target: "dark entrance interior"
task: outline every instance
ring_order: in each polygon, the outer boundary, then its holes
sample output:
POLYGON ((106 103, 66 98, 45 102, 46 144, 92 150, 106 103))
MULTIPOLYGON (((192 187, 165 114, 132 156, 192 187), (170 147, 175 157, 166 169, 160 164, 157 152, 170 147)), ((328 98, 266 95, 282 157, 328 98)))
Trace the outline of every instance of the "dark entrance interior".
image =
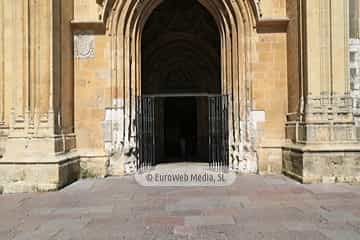
POLYGON ((165 151, 165 161, 194 161, 199 160, 196 155, 197 151, 197 118, 196 99, 193 97, 179 98, 171 97, 165 99, 164 110, 164 135, 165 145, 164 143, 165 151))
POLYGON ((156 122, 154 132, 157 144, 155 158, 155 163, 163 162, 190 161, 208 161, 209 128, 208 101, 207 95, 221 94, 220 41, 220 34, 212 15, 196 0, 164 0, 152 13, 145 24, 142 36, 142 58, 141 66, 142 70, 141 83, 142 96, 156 98, 154 107, 157 111, 154 116, 156 122))

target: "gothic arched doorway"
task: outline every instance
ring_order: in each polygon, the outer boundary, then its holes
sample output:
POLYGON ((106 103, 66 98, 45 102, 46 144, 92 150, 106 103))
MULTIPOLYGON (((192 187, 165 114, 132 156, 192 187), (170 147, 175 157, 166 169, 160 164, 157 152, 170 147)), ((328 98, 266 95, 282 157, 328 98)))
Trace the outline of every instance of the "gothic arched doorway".
MULTIPOLYGON (((146 121, 146 118, 153 119, 161 105, 155 95, 177 94, 182 95, 201 95, 204 90, 207 94, 208 102, 208 112, 215 113, 214 115, 209 114, 208 129, 209 134, 208 147, 212 147, 213 141, 216 146, 223 142, 225 146, 219 149, 230 149, 223 161, 232 168, 237 169, 241 166, 256 164, 256 158, 245 157, 243 149, 253 145, 250 138, 252 129, 249 125, 251 105, 251 78, 252 72, 251 61, 254 56, 252 38, 253 31, 260 17, 254 0, 235 1, 201 0, 186 1, 170 0, 149 0, 145 1, 131 0, 125 1, 115 0, 106 2, 104 9, 104 18, 107 24, 106 28, 111 37, 111 80, 111 97, 115 108, 121 108, 122 119, 120 124, 111 126, 111 141, 116 147, 111 151, 122 152, 126 149, 135 149, 139 151, 137 166, 141 167, 144 162, 141 156, 150 156, 152 163, 156 163, 157 155, 160 151, 151 145, 162 134, 152 121, 146 121), (172 21, 160 17, 163 26, 156 31, 152 37, 147 38, 146 33, 151 23, 151 19, 167 5, 174 5, 177 13, 182 16, 182 20, 177 20, 186 29, 196 29, 196 21, 191 21, 191 16, 184 14, 188 3, 206 14, 199 16, 211 17, 212 26, 217 26, 203 31, 208 33, 215 30, 216 34, 205 34, 206 43, 217 42, 220 46, 220 51, 206 50, 210 46, 193 40, 188 32, 165 34, 159 37, 169 26, 174 26, 172 21), (216 80, 212 86, 211 81, 204 87, 202 80, 191 82, 183 80, 180 87, 178 81, 167 81, 163 85, 160 77, 168 79, 190 79, 197 75, 207 76, 203 68, 208 69, 210 59, 217 59, 220 55, 220 59, 216 67, 211 69, 211 75, 220 76, 220 83, 216 80), (229 126, 228 139, 221 141, 215 137, 216 141, 210 137, 219 133, 216 130, 223 124, 229 126), (166 52, 173 52, 174 45, 185 51, 174 51, 187 58, 180 58, 178 54, 167 60, 166 52), (223 116, 216 115, 218 108, 221 104, 225 104, 228 110, 223 116), (189 66, 196 70, 190 76, 186 70, 189 66), (228 96, 225 101, 221 101, 219 90, 223 96, 228 96), (174 39, 182 40, 173 45, 174 39), (216 121, 220 118, 227 119, 222 121, 216 121), (166 66, 157 64, 166 62, 166 66), (215 53, 217 57, 210 57, 215 53), (148 64, 153 67, 142 66, 148 64), (160 61, 165 56, 165 61, 160 61), (158 71, 164 69, 168 71, 158 71), (153 125, 153 129, 148 128, 153 125), (147 109, 152 111, 143 111, 147 109)), ((175 22, 176 16, 170 16, 175 22)))
MULTIPOLYGON (((210 128, 213 124, 208 121, 211 117, 209 112, 210 106, 209 102, 212 97, 221 96, 221 67, 220 32, 212 16, 203 5, 196 0, 168 0, 160 4, 152 13, 147 20, 142 33, 141 51, 142 55, 141 68, 142 73, 141 88, 142 99, 148 102, 141 107, 145 124, 145 128, 149 128, 149 121, 154 121, 149 129, 145 130, 141 135, 145 134, 142 141, 143 145, 143 158, 148 158, 144 155, 151 155, 150 163, 182 161, 208 162, 211 154, 210 128)), ((223 104, 219 99, 218 107, 220 112, 223 104)), ((219 118, 218 128, 225 125, 219 118)), ((221 139, 215 139, 218 145, 222 144, 221 139)))

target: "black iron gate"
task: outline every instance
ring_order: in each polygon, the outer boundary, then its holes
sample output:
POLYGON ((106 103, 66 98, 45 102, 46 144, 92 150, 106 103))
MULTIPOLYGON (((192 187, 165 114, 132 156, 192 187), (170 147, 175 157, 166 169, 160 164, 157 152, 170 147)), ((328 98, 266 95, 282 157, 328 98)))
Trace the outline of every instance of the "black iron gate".
MULTIPOLYGON (((162 99, 168 96, 140 96, 136 98, 136 116, 137 138, 136 140, 138 152, 137 164, 137 168, 142 170, 149 169, 155 165, 158 161, 162 150, 161 136, 163 127, 160 120, 163 109, 162 99)), ((228 97, 225 95, 206 95, 208 102, 208 147, 209 151, 208 156, 208 160, 210 168, 223 169, 228 168, 229 164, 228 149, 228 97)), ((202 99, 205 95, 199 95, 202 99)), ((198 97, 195 95, 191 95, 191 97, 198 97)))
POLYGON ((156 158, 155 150, 156 146, 155 125, 155 97, 136 97, 136 117, 137 137, 136 141, 138 150, 137 165, 137 169, 145 169, 149 168, 155 164, 156 158))
POLYGON ((209 166, 212 168, 223 169, 227 169, 229 165, 228 146, 228 99, 226 95, 218 95, 214 96, 208 96, 209 130, 209 166))

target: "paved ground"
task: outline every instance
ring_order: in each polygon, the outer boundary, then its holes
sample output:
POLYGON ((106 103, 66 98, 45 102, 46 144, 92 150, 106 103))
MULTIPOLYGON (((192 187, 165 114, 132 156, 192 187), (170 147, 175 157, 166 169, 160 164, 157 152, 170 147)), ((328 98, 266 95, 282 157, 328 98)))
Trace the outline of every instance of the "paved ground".
POLYGON ((52 239, 94 239, 98 240, 115 239, 163 239, 167 240, 178 239, 217 239, 221 240, 232 239, 302 239, 360 239, 360 186, 342 184, 334 185, 301 185, 285 177, 279 176, 264 177, 260 176, 243 176, 238 178, 235 184, 229 187, 205 188, 187 188, 183 187, 163 188, 154 187, 148 188, 139 186, 132 177, 84 180, 75 183, 59 192, 35 194, 0 195, 0 239, 29 239, 33 240, 52 239))

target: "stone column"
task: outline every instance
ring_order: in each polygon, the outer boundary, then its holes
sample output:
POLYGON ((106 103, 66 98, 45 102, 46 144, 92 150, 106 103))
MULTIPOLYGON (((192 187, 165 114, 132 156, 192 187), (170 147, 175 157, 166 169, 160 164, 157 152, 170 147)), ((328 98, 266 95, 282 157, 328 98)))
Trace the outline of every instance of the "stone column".
POLYGON ((65 102, 62 95, 73 100, 73 96, 64 94, 64 86, 68 86, 72 81, 73 76, 68 74, 71 70, 63 59, 70 61, 72 66, 72 43, 70 37, 66 38, 62 36, 70 29, 70 22, 73 10, 72 1, 60 1, 54 0, 46 1, 24 0, 22 1, 2 1, 0 10, 3 26, 2 57, 7 60, 2 62, 2 67, 0 87, 6 94, 1 94, 3 100, 1 105, 2 112, 0 116, 8 125, 8 133, 5 139, 5 146, 4 155, 0 162, 0 185, 4 186, 4 192, 29 191, 39 191, 56 189, 77 178, 78 164, 74 155, 69 152, 75 145, 73 132, 64 133, 63 128, 64 120, 70 117, 65 115, 62 106, 65 102), (70 53, 71 58, 67 58, 70 53))
POLYGON ((283 164, 284 172, 304 182, 339 181, 359 181, 360 173, 356 166, 356 158, 360 155, 359 140, 353 114, 352 99, 349 93, 349 56, 348 52, 349 34, 349 0, 338 1, 334 0, 306 0, 303 9, 303 15, 299 21, 303 23, 305 31, 300 36, 303 40, 302 50, 305 57, 301 63, 304 67, 304 74, 301 80, 304 86, 305 106, 305 111, 298 113, 304 117, 298 119, 295 125, 296 138, 288 136, 293 141, 284 148, 284 160, 283 164))

